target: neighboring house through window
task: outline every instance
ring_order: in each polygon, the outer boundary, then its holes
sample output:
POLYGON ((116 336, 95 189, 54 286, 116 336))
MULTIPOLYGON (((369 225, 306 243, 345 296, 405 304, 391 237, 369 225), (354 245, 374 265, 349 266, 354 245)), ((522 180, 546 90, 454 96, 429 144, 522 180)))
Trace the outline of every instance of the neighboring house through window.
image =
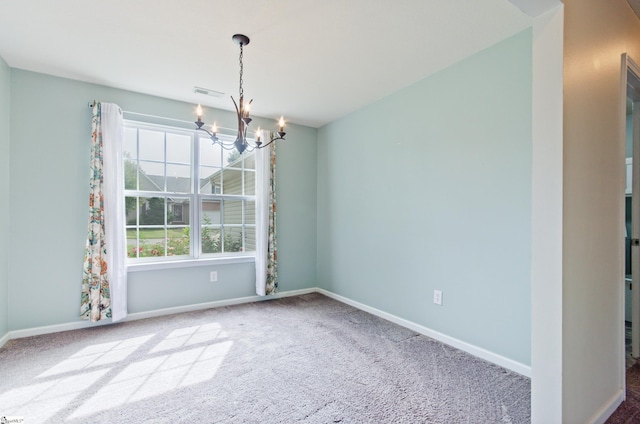
POLYGON ((173 222, 177 224, 179 224, 177 223, 183 224, 183 204, 181 203, 174 203, 173 206, 173 222))
POLYGON ((237 153, 212 144, 209 138, 191 130, 125 121, 125 141, 124 166, 127 245, 128 258, 133 262, 162 261, 162 260, 252 255, 255 250, 255 190, 256 162, 253 152, 237 153))

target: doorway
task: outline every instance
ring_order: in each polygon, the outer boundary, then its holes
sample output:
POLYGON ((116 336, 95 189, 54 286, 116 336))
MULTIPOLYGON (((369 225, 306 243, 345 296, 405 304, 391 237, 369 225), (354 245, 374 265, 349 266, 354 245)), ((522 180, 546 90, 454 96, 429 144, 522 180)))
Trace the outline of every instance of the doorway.
POLYGON ((625 320, 626 337, 631 332, 630 353, 626 342, 626 360, 627 368, 635 363, 636 359, 640 357, 640 69, 632 59, 625 54, 622 58, 624 77, 626 81, 625 124, 626 176, 625 199, 625 320))

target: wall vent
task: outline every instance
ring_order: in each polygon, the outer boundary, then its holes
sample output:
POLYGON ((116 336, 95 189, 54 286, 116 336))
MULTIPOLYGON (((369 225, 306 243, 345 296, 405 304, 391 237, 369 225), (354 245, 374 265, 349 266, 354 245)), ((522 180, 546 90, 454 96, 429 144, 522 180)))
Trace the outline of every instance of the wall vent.
POLYGON ((223 97, 225 93, 201 87, 194 86, 193 88, 193 92, 199 94, 208 95, 214 97, 223 97))

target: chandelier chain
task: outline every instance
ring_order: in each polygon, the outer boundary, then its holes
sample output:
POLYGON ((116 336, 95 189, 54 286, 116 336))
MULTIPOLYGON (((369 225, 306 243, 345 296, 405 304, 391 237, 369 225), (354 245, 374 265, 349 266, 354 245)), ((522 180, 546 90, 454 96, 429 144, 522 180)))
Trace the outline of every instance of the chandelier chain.
POLYGON ((240 43, 240 51, 239 60, 240 68, 239 89, 239 98, 242 99, 243 97, 243 43, 240 43))

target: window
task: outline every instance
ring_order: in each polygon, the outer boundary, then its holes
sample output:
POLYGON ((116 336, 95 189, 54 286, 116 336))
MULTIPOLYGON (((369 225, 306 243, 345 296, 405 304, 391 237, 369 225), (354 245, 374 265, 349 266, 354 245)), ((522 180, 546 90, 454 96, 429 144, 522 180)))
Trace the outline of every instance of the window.
POLYGON ((246 152, 242 155, 213 144, 207 136, 191 130, 125 121, 124 167, 127 248, 127 255, 131 263, 180 259, 194 259, 235 256, 252 256, 256 246, 255 203, 256 160, 253 152, 246 152))

